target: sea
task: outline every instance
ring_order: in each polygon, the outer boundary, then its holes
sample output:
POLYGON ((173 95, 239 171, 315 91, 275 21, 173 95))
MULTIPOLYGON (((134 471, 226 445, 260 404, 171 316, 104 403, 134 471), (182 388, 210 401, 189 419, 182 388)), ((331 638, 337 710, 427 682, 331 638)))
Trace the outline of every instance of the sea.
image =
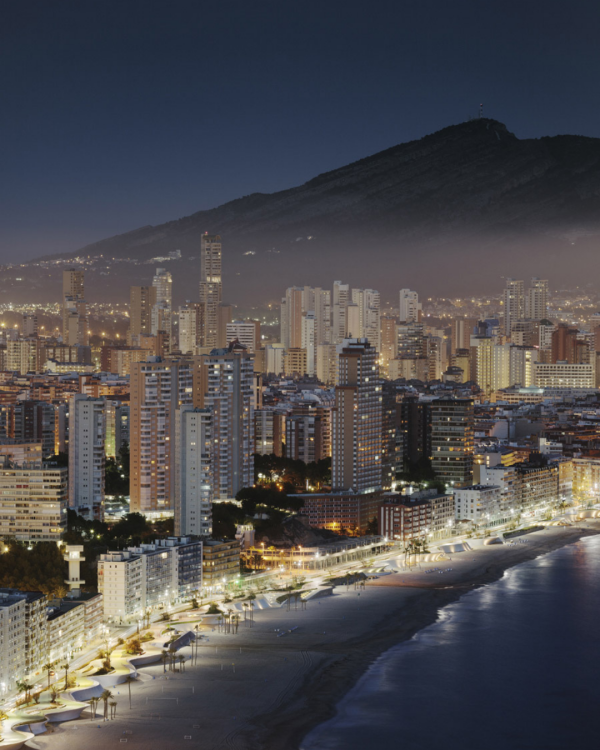
POLYGON ((458 601, 441 609, 438 621, 382 655, 338 705, 335 717, 312 731, 302 743, 303 750, 541 750, 563 750, 600 747, 600 536, 590 537, 510 569, 501 580, 468 593, 458 601))

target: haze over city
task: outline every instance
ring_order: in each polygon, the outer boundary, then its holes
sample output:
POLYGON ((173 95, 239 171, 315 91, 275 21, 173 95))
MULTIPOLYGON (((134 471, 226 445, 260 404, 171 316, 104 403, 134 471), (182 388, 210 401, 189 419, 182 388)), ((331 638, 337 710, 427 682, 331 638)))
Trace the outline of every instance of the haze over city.
POLYGON ((131 742, 164 749, 312 750, 518 748, 549 750, 591 745, 596 728, 600 554, 600 138, 596 99, 599 9, 582 2, 537 4, 306 2, 302 4, 136 0, 98 2, 7 0, 0 8, 3 179, 0 197, 0 750, 48 750, 131 742))

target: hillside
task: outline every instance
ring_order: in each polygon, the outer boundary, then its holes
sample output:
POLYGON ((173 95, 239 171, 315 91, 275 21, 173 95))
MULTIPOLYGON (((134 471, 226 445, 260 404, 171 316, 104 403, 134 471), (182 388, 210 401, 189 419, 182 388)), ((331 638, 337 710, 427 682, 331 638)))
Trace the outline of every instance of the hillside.
MULTIPOLYGON (((495 289, 501 275, 556 274, 556 282, 577 271, 583 275, 597 271, 595 235, 600 232, 600 139, 566 135, 521 141, 496 120, 482 119, 451 126, 419 140, 402 144, 319 176, 298 187, 271 194, 255 194, 157 226, 148 226, 83 247, 76 255, 145 260, 180 248, 184 260, 170 264, 181 298, 196 297, 199 237, 205 231, 223 235, 226 297, 247 304, 278 297, 285 285, 310 283, 330 285, 335 277, 392 292, 406 283, 434 293, 467 291, 473 283, 495 289), (570 251, 575 246, 583 268, 574 268, 570 251), (549 267, 540 270, 540 256, 549 267), (527 250, 535 250, 535 258, 529 258, 527 250)), ((101 284, 114 293, 140 276, 140 266, 120 266, 115 278, 101 284)), ((143 275, 150 276, 153 268, 142 266, 143 275)))

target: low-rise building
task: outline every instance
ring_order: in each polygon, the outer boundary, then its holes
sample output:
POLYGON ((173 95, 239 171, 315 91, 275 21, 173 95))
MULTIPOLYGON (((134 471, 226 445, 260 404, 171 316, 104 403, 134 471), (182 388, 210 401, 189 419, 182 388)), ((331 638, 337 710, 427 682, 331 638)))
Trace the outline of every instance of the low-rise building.
POLYGON ((455 512, 457 521, 471 521, 477 525, 488 525, 496 523, 503 519, 502 506, 502 492, 501 487, 495 485, 479 484, 455 489, 455 512))
POLYGON ((304 513, 308 516, 309 526, 328 529, 341 534, 352 535, 358 535, 366 533, 369 524, 378 517, 378 511, 384 497, 383 492, 361 493, 338 491, 340 492, 302 494, 298 496, 304 500, 304 513))
POLYGON ((213 540, 205 541, 203 547, 203 587, 206 592, 212 592, 216 590, 239 577, 240 569, 240 541, 236 539, 223 541, 213 540))

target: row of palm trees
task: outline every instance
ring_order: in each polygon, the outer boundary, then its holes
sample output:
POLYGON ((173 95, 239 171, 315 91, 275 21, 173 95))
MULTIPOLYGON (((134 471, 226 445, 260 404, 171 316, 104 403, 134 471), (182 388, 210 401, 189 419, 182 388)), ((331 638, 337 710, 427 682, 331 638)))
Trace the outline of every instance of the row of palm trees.
POLYGON ((96 710, 99 702, 104 702, 104 721, 106 721, 116 718, 116 709, 117 705, 116 700, 110 700, 114 698, 113 693, 106 688, 99 697, 91 698, 88 702, 91 708, 90 716, 92 721, 96 718, 96 710), (109 718, 109 711, 110 713, 110 719, 109 718))
POLYGON ((168 664, 169 671, 175 671, 175 665, 178 660, 180 667, 180 671, 185 671, 185 657, 182 655, 177 655, 177 652, 175 648, 171 646, 168 650, 164 650, 161 652, 160 659, 163 665, 163 673, 166 673, 168 664))

